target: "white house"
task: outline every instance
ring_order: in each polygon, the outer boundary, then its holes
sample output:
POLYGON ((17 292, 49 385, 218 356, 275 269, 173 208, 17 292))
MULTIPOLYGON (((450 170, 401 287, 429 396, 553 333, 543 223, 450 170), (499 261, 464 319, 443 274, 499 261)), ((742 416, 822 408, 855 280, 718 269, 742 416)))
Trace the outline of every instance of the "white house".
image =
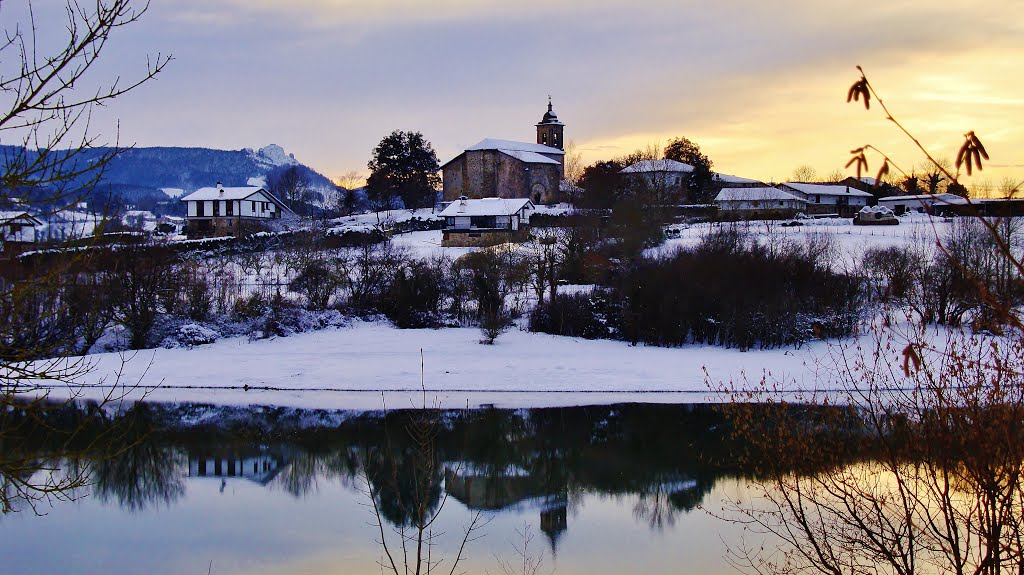
POLYGON ((260 229, 269 223, 292 213, 280 200, 262 187, 223 187, 220 183, 215 187, 204 187, 179 199, 187 204, 188 236, 193 237, 200 237, 230 235, 239 235, 247 230, 260 229))
POLYGON ((20 211, 0 211, 0 256, 10 257, 31 249, 38 239, 37 228, 43 225, 41 221, 26 212, 20 211))
POLYGON ((35 243, 37 240, 36 227, 42 226, 42 222, 33 216, 23 211, 0 211, 0 241, 17 243, 35 243))
POLYGON ((526 231, 530 216, 535 210, 535 204, 528 198, 507 199, 497 198, 470 199, 463 197, 446 206, 439 214, 445 221, 442 239, 442 246, 469 246, 490 245, 512 241, 522 241, 526 239, 526 231))
POLYGON ((889 208, 898 215, 910 211, 915 211, 927 213, 941 212, 945 206, 962 206, 967 204, 968 200, 955 194, 944 193, 940 194, 907 195, 886 197, 878 199, 878 205, 889 208))
POLYGON ((764 186, 766 187, 723 188, 716 197, 714 201, 723 216, 729 217, 784 216, 790 216, 806 208, 808 201, 792 193, 777 188, 764 186))
POLYGON ((670 159, 660 159, 658 160, 642 160, 628 166, 619 172, 623 176, 630 181, 645 184, 652 187, 668 189, 681 189, 686 184, 688 176, 696 169, 691 165, 670 159))

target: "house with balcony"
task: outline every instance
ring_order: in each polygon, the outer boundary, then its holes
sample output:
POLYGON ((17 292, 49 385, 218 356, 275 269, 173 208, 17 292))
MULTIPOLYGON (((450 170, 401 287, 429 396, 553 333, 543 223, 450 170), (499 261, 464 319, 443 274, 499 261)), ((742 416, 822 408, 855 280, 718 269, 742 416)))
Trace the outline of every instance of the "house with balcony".
POLYGON ((508 199, 495 197, 478 199, 470 199, 464 196, 447 205, 439 214, 445 221, 442 233, 442 246, 451 247, 489 246, 504 243, 527 241, 529 218, 536 208, 533 202, 527 198, 508 199))
POLYGON ((272 223, 284 217, 292 216, 293 212, 271 193, 260 187, 223 187, 219 182, 216 187, 204 187, 179 199, 187 204, 187 222, 186 233, 191 238, 239 235, 268 229, 272 223))

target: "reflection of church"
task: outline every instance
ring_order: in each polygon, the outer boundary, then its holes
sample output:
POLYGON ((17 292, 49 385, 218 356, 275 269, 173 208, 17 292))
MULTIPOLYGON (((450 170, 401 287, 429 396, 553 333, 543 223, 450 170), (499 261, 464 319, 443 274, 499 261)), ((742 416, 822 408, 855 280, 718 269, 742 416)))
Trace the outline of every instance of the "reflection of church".
POLYGON ((540 510, 540 528, 547 538, 553 553, 557 553, 557 546, 560 536, 568 529, 567 516, 568 495, 564 485, 557 487, 551 486, 543 479, 515 469, 491 470, 482 473, 457 467, 445 467, 445 491, 469 508, 495 511, 513 508, 531 508, 540 510))
POLYGON ((503 198, 529 198, 535 203, 556 203, 562 200, 560 190, 564 174, 564 124, 559 121, 549 100, 547 112, 536 126, 536 143, 531 143, 492 139, 486 139, 469 148, 442 166, 444 202, 452 202, 463 196, 470 198, 498 197, 503 198))

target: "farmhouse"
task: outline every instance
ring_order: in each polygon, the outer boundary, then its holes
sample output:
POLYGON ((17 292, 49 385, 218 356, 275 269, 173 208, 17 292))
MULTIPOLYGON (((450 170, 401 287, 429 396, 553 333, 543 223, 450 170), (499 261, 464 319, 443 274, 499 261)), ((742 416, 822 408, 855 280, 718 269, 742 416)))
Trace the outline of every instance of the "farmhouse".
POLYGON ((489 197, 507 198, 529 198, 535 203, 556 203, 561 201, 561 183, 564 177, 564 124, 559 121, 549 100, 548 109, 540 123, 536 124, 537 143, 531 143, 492 139, 486 139, 469 148, 442 166, 444 201, 451 202, 463 197, 477 199, 489 197))
POLYGON ((626 167, 619 172, 627 182, 656 189, 660 189, 681 191, 687 184, 688 177, 695 169, 692 165, 669 159, 660 159, 658 160, 641 160, 626 167))
POLYGON ((272 222, 292 213, 283 203, 265 189, 258 187, 223 187, 219 182, 216 187, 201 188, 179 200, 187 203, 187 233, 189 237, 204 237, 234 235, 238 236, 244 233, 264 229, 272 222))
POLYGON ((806 200, 792 193, 772 187, 747 187, 743 188, 723 188, 714 200, 722 216, 728 219, 739 219, 757 217, 791 217, 799 211, 804 210, 808 204, 806 200))
POLYGON ((806 200, 808 212, 821 214, 828 213, 835 213, 843 217, 850 217, 863 207, 869 205, 874 197, 871 193, 845 184, 803 183, 797 182, 788 182, 778 186, 783 190, 790 192, 806 200))
POLYGON ((12 211, 0 211, 0 254, 7 257, 21 253, 36 243, 37 239, 36 228, 43 225, 41 221, 26 212, 12 211))
POLYGON ((497 198, 470 199, 463 197, 447 206, 439 215, 444 218, 445 224, 442 234, 442 246, 487 246, 510 242, 521 242, 527 239, 529 218, 535 207, 532 201, 526 198, 511 199, 497 198))

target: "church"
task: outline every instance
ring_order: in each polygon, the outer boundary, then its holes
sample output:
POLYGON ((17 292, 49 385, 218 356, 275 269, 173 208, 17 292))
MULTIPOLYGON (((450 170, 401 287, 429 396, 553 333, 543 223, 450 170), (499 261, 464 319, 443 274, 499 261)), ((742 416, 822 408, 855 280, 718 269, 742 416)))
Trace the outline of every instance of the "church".
POLYGON ((536 124, 536 143, 531 143, 492 139, 485 139, 466 150, 442 166, 443 180, 443 198, 445 202, 452 202, 464 196, 473 199, 492 197, 511 199, 516 198, 528 198, 536 204, 549 204, 561 202, 560 186, 564 176, 564 124, 559 121, 549 97, 548 108, 540 123, 536 124))

